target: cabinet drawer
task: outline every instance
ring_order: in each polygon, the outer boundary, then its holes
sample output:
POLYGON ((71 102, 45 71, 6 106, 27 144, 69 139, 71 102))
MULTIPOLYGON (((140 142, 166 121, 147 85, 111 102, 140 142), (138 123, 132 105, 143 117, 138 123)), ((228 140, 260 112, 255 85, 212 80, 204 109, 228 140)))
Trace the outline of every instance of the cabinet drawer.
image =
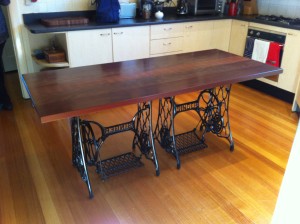
POLYGON ((151 39, 158 39, 174 37, 182 37, 184 34, 184 25, 180 23, 181 24, 172 24, 156 25, 152 25, 151 28, 151 39))
POLYGON ((151 40, 150 49, 150 54, 154 55, 155 54, 160 54, 174 52, 182 51, 183 49, 183 37, 178 37, 176 38, 172 38, 155 40, 151 40))

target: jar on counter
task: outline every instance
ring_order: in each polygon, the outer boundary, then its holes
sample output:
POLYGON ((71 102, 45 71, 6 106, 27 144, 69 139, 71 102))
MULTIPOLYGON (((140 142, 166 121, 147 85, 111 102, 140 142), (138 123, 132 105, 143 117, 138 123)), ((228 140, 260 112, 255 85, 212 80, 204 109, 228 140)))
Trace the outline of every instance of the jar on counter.
POLYGON ((146 19, 150 19, 151 15, 151 11, 152 7, 151 4, 147 3, 146 2, 143 6, 143 18, 146 19))

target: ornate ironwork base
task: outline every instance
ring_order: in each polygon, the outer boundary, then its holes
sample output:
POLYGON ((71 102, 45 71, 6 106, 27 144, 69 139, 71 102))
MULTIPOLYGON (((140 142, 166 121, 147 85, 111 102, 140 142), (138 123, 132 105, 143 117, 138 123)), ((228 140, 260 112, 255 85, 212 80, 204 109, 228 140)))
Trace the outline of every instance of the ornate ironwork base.
POLYGON ((72 156, 73 164, 78 170, 82 178, 87 185, 90 197, 91 198, 94 196, 92 191, 88 173, 87 166, 96 166, 96 172, 100 175, 102 179, 107 179, 108 177, 123 173, 131 169, 142 166, 144 164, 140 161, 143 154, 148 159, 152 161, 155 167, 157 177, 160 174, 154 142, 152 127, 152 106, 151 101, 147 103, 142 103, 138 104, 138 109, 132 120, 124 123, 106 127, 94 121, 81 120, 80 118, 71 118, 72 136, 72 145, 73 150, 72 156), (122 133, 128 131, 134 131, 134 136, 132 146, 133 151, 118 156, 103 160, 101 160, 100 151, 102 145, 107 138, 112 135, 122 133), (136 148, 139 148, 140 153, 137 156, 136 148))
POLYGON ((234 144, 230 128, 229 117, 229 100, 231 85, 223 86, 204 90, 199 93, 198 98, 194 101, 178 104, 175 101, 175 97, 164 98, 159 100, 158 118, 154 133, 155 138, 164 149, 175 157, 177 162, 177 168, 180 169, 180 155, 188 152, 192 152, 207 147, 205 143, 205 135, 208 131, 216 135, 216 136, 226 138, 230 144, 230 150, 234 151, 234 144), (199 116, 199 125, 200 123, 199 134, 196 127, 194 130, 181 134, 175 134, 174 121, 176 115, 182 112, 190 111, 191 110, 196 111, 199 116))

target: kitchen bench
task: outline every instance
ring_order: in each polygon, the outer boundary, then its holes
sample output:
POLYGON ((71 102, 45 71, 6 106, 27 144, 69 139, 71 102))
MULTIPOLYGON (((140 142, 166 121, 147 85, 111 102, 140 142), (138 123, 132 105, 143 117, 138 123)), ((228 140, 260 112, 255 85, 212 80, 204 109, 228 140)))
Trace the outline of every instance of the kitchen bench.
MULTIPOLYGON (((181 167, 179 157, 174 126, 174 120, 176 113, 183 112, 189 110, 194 110, 199 114, 201 125, 202 134, 199 139, 202 148, 204 141, 204 133, 209 132, 228 139, 233 150, 233 142, 229 124, 228 107, 231 84, 239 82, 282 73, 282 69, 219 50, 208 50, 198 52, 181 54, 136 60, 73 68, 46 71, 22 76, 22 80, 26 87, 36 111, 42 123, 50 122, 62 119, 71 119, 71 124, 73 163, 78 170, 82 178, 87 185, 90 197, 93 197, 87 166, 94 166, 103 179, 111 175, 115 175, 115 170, 122 171, 122 167, 129 168, 142 165, 139 158, 143 155, 152 161, 155 167, 156 175, 160 175, 154 142, 156 138, 161 146, 177 158, 177 168, 181 167), (101 162, 100 155, 100 148, 107 137, 125 131, 134 131, 134 137, 132 146, 140 149, 141 155, 137 156, 133 153, 124 154, 101 162), (130 104, 138 104, 137 112, 131 121, 109 127, 105 127, 95 121, 82 120, 80 116, 130 104), (201 90, 199 97, 196 101, 176 104, 175 95, 201 90), (160 99, 158 121, 152 129, 152 106, 151 102, 156 99, 160 99), (100 131, 100 136, 95 135, 100 131), (125 165, 119 161, 125 161, 125 165)), ((190 146, 195 148, 195 143, 190 146)))

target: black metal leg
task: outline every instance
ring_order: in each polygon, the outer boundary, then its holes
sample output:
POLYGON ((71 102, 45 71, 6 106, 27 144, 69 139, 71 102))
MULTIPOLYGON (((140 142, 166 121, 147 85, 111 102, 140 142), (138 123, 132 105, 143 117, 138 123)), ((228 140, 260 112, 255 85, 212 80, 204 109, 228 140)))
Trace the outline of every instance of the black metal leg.
POLYGON ((156 172, 156 176, 159 176, 160 174, 159 164, 158 163, 156 151, 154 140, 153 130, 152 123, 152 103, 150 100, 149 104, 150 108, 149 107, 150 113, 149 130, 149 132, 151 144, 153 156, 153 161, 155 166, 156 172))
POLYGON ((86 165, 85 158, 82 141, 80 119, 77 117, 71 119, 72 139, 72 160, 73 164, 77 169, 79 171, 80 175, 83 180, 87 185, 88 190, 90 199, 91 198, 93 198, 93 194, 89 178, 88 171, 86 165))
POLYGON ((230 145, 230 150, 233 151, 234 149, 234 143, 230 126, 229 113, 229 102, 231 87, 231 85, 227 85, 205 90, 200 93, 199 98, 200 109, 199 113, 201 118, 201 123, 200 130, 203 131, 202 136, 204 140, 204 136, 207 132, 211 132, 219 137, 225 138, 229 141, 230 145))
MULTIPOLYGON (((173 108, 171 115, 171 121, 172 135, 173 147, 174 155, 176 159, 177 165, 177 169, 180 169, 181 165, 180 159, 179 156, 177 149, 176 139, 175 134, 175 128, 174 121, 175 115, 175 111, 173 108)), ((173 96, 171 99, 171 102, 174 108, 175 102, 175 100, 173 96)))
POLYGON ((177 164, 177 168, 179 169, 181 165, 180 166, 180 161, 179 154, 176 147, 176 141, 174 123, 175 112, 174 109, 174 97, 170 97, 168 98, 164 98, 159 100, 158 116, 156 125, 154 133, 155 137, 155 138, 159 143, 166 151, 166 152, 170 153, 175 157, 177 164))
POLYGON ((138 112, 136 117, 135 126, 135 135, 133 141, 133 149, 134 149, 138 146, 142 154, 144 154, 146 158, 150 160, 154 163, 156 171, 156 175, 159 176, 160 172, 157 157, 154 141, 154 139, 152 127, 152 103, 151 101, 147 103, 139 103, 138 106, 138 112))
POLYGON ((214 89, 214 93, 217 97, 218 96, 220 102, 222 103, 221 106, 220 110, 223 121, 222 131, 216 135, 219 137, 222 137, 227 139, 229 141, 230 145, 230 151, 233 151, 234 149, 234 143, 230 126, 229 111, 229 104, 231 88, 231 85, 226 85, 228 86, 221 86, 217 88, 214 89))

